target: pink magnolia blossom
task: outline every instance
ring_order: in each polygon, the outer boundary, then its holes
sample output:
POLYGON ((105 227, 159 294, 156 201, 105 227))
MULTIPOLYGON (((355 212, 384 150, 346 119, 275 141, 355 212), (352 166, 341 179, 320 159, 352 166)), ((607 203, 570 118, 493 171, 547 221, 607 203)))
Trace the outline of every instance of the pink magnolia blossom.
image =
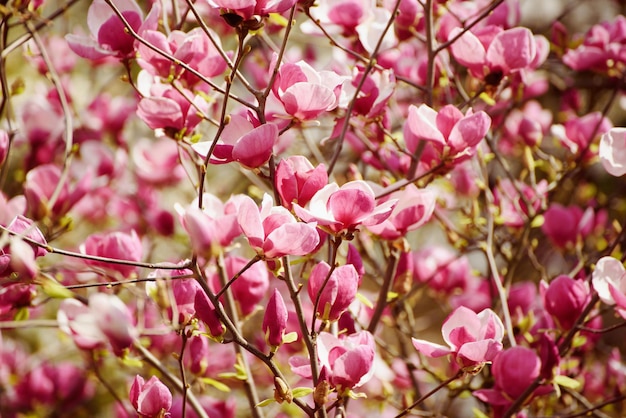
POLYGON ((499 147, 509 154, 513 150, 518 148, 522 145, 533 147, 540 145, 543 138, 549 132, 552 122, 552 114, 549 110, 545 109, 536 101, 528 101, 522 109, 513 109, 508 115, 504 123, 504 128, 503 135, 499 142, 499 147))
POLYGON ((328 184, 328 177, 324 163, 314 167, 306 157, 299 155, 295 155, 281 160, 276 167, 275 183, 283 206, 291 211, 293 203, 297 203, 304 207, 309 202, 315 193, 328 184))
POLYGON ((375 348, 376 347, 373 335, 367 331, 361 331, 343 338, 338 338, 327 332, 320 333, 317 339, 318 357, 321 366, 326 371, 328 382, 340 392, 350 389, 357 388, 368 382, 374 376, 374 361, 376 353, 375 348))
MULTIPOLYGON (((32 284, 20 283, 13 283, 0 287, 0 319, 3 320, 5 319, 10 320, 13 316, 11 313, 21 308, 30 307, 38 292, 36 286, 32 284)), ((2 270, 2 266, 0 266, 0 270, 2 270)))
POLYGON ((586 156, 590 158, 591 154, 587 151, 594 139, 609 131, 612 127, 611 121, 607 118, 603 116, 601 112, 591 112, 581 117, 571 116, 562 126, 558 125, 553 125, 552 132, 570 152, 577 154, 586 151, 586 156))
MULTIPOLYGON (((142 259, 143 253, 143 247, 140 239, 134 230, 129 233, 121 232, 114 232, 90 235, 84 243, 80 247, 80 251, 84 254, 115 259, 138 262, 142 259)), ((122 277, 127 278, 137 271, 137 267, 130 265, 108 263, 99 261, 89 260, 85 260, 87 264, 104 269, 108 273, 118 275, 122 277)))
POLYGON ((216 338, 220 338, 224 334, 226 330, 218 316, 217 310, 209 298, 204 292, 205 291, 201 289, 196 292, 194 303, 194 308, 197 317, 206 324, 211 335, 216 338))
POLYGON ((309 297, 314 305, 319 295, 319 303, 317 307, 316 315, 324 321, 334 321, 338 320, 342 313, 346 311, 355 298, 360 282, 360 278, 354 266, 349 264, 335 268, 331 274, 330 267, 327 263, 322 261, 315 266, 311 272, 307 286, 309 297), (330 272, 330 277, 324 287, 322 287, 330 272))
MULTIPOLYGON (((143 33, 144 40, 155 46, 197 71, 204 76, 208 78, 222 74, 228 66, 216 47, 211 41, 202 28, 196 28, 186 33, 176 30, 171 32, 168 36, 156 30, 148 30, 143 33)), ((142 43, 137 48, 139 57, 138 62, 140 66, 151 74, 166 79, 173 74, 185 80, 187 86, 192 86, 201 81, 198 77, 186 71, 181 67, 176 65, 169 59, 156 52, 142 43)), ((216 34, 212 33, 214 41, 221 47, 219 38, 216 34)))
POLYGON ((599 147, 599 155, 602 165, 607 172, 612 175, 618 177, 626 174, 626 128, 621 127, 619 128, 613 128, 606 132, 602 135, 599 147))
MULTIPOLYGON (((531 66, 537 57, 537 43, 531 31, 523 27, 518 27, 506 30, 493 26, 489 26, 476 30, 476 34, 471 31, 467 31, 450 46, 451 52, 455 59, 461 64, 467 67, 476 78, 485 78, 486 83, 498 85, 502 77, 531 66)), ((449 33, 448 40, 452 39, 464 31, 460 28, 455 28, 449 33)))
MULTIPOLYGON (((152 129, 161 129, 176 134, 180 132, 187 133, 191 133, 202 120, 202 118, 198 113, 206 113, 208 105, 205 99, 199 95, 195 95, 190 91, 183 88, 177 89, 170 85, 154 83, 148 90, 144 92, 144 96, 139 103, 137 109, 137 116, 141 119, 152 129)), ((142 86, 142 90, 146 90, 145 86, 142 86)))
POLYGON ((9 223, 6 227, 7 230, 19 236, 23 236, 42 245, 39 246, 30 244, 34 252, 34 257, 40 257, 45 255, 49 252, 43 247, 47 245, 46 239, 41 231, 32 220, 22 215, 16 215, 9 223))
POLYGON ((262 325, 263 332, 265 333, 265 339, 273 353, 283 342, 283 338, 287 327, 288 315, 287 308, 279 291, 275 288, 273 293, 268 302, 265 312, 262 325))
POLYGON ((431 166, 441 161, 448 160, 457 163, 470 158, 475 154, 477 146, 487 133, 491 125, 491 120, 485 112, 481 111, 475 113, 470 109, 465 115, 453 105, 446 105, 438 112, 423 103, 419 108, 411 104, 408 112, 408 116, 404 126, 404 138, 409 152, 415 153, 421 141, 427 141, 421 160, 427 165, 431 166))
POLYGON ((141 418, 160 418, 166 416, 172 405, 172 396, 170 390, 154 375, 146 382, 141 376, 137 375, 134 379, 130 391, 129 396, 131 403, 141 418))
POLYGON ((10 141, 8 133, 6 130, 0 130, 0 167, 2 167, 8 155, 10 141))
POLYGON ((440 246, 430 246, 426 248, 412 252, 413 275, 417 281, 424 283, 432 289, 436 291, 447 295, 451 295, 459 291, 464 291, 467 287, 472 278, 471 270, 471 266, 467 257, 457 254, 446 247, 440 246))
POLYGON ((294 64, 290 63, 281 64, 272 91, 283 105, 286 113, 300 120, 306 120, 315 119, 323 113, 334 109, 339 105, 342 86, 346 79, 331 71, 317 71, 304 61, 300 61, 294 64))
POLYGON ((136 175, 144 182, 149 185, 160 186, 176 185, 181 180, 185 177, 185 171, 180 162, 180 157, 178 148, 175 141, 165 137, 154 140, 143 139, 134 144, 131 153, 136 175))
MULTIPOLYGON (((278 140, 279 136, 278 128, 275 124, 269 123, 256 126, 245 117, 238 115, 231 115, 230 121, 224 129, 217 144, 214 149, 209 162, 213 164, 223 164, 235 161, 249 168, 256 168, 260 167, 267 162, 272 154, 274 146, 278 140)), ((199 155, 205 158, 210 150, 213 141, 195 143, 192 147, 199 155)))
MULTIPOLYGON (((246 316, 252 313, 260 302, 265 298, 269 287, 269 272, 266 266, 262 263, 255 263, 239 276, 233 283, 230 288, 235 299, 243 316, 246 316)), ((224 263, 227 277, 232 278, 235 274, 240 273, 243 268, 249 262, 245 258, 233 255, 225 257, 224 263)), ((215 293, 222 288, 218 275, 210 271, 207 271, 210 287, 215 293)))
POLYGON ((448 347, 423 340, 412 338, 413 345, 420 352, 429 357, 439 357, 452 354, 457 364, 464 370, 472 373, 481 369, 484 364, 492 361, 502 349, 502 340, 504 333, 504 327, 498 316, 490 309, 486 309, 477 314, 468 308, 461 306, 451 313, 444 323, 442 329, 442 335, 448 347))
MULTIPOLYGON (((123 22, 111 7, 103 0, 94 0, 88 10, 87 23, 91 33, 90 37, 71 34, 66 35, 66 39, 70 47, 75 53, 84 58, 95 60, 111 56, 122 58, 129 58, 135 53, 134 38, 126 30, 123 22)), ((147 29, 156 29, 160 12, 160 7, 158 2, 154 4, 146 20, 138 4, 133 0, 112 0, 114 4, 133 30, 140 34, 147 29)))
POLYGON ((546 197, 548 190, 548 181, 542 180, 534 187, 518 181, 514 183, 508 179, 502 179, 494 190, 494 201, 500 208, 500 216, 498 220, 506 226, 515 227, 522 227, 528 219, 529 212, 535 213, 540 209, 542 202, 546 197), (520 192, 524 197, 520 197, 520 192))
POLYGON ((123 349, 128 348, 138 336, 130 310, 117 296, 100 293, 94 293, 89 298, 89 304, 85 305, 75 299, 64 299, 61 303, 57 316, 60 329, 73 338, 74 342, 79 348, 87 350, 102 346, 108 342, 117 354, 121 353, 123 349))
POLYGON ((355 102, 353 111, 370 119, 374 119, 384 114, 386 110, 389 100, 395 91, 396 85, 396 79, 392 71, 388 70, 368 74, 364 83, 362 81, 365 70, 361 65, 353 70, 354 75, 351 84, 343 87, 350 98, 354 95, 352 89, 362 84, 360 93, 355 102))
POLYGON ((600 300, 608 305, 616 305, 617 312, 624 318, 626 318, 626 270, 622 262, 615 258, 606 256, 600 259, 596 264, 595 270, 592 274, 592 285, 594 289, 598 294, 600 300))
POLYGON ((544 214, 544 222, 541 228, 543 233, 548 237, 553 244, 560 248, 565 248, 568 244, 573 245, 581 238, 583 238, 590 233, 594 222, 594 213, 593 208, 589 207, 584 211, 577 206, 573 206, 565 207, 557 203, 553 203, 544 214))
POLYGON ((371 226, 379 224, 390 216, 397 201, 390 200, 377 205, 373 189, 364 181, 357 180, 346 183, 340 187, 335 183, 330 183, 317 192, 311 199, 308 210, 297 204, 293 206, 295 213, 306 222, 315 222, 335 234, 346 233, 351 234, 361 226, 371 226))
POLYGON ((84 176, 75 185, 69 186, 67 178, 61 186, 60 192, 51 206, 51 201, 59 184, 62 180, 62 175, 61 168, 52 164, 45 164, 34 168, 28 172, 24 186, 24 195, 26 199, 28 207, 28 212, 32 218, 37 220, 49 216, 56 218, 64 215, 87 194, 92 178, 89 174, 84 176))
POLYGON ((570 330, 574 325, 591 299, 591 295, 588 283, 582 280, 577 280, 565 275, 560 275, 550 282, 549 285, 542 281, 540 289, 546 311, 550 314, 561 328, 566 331, 570 330))
MULTIPOLYGON (((541 359, 533 350, 520 346, 516 346, 500 352, 495 358, 491 370, 495 380, 495 387, 492 389, 480 389, 473 392, 476 397, 484 402, 491 404, 494 408, 495 416, 501 416, 512 403, 521 396, 524 392, 534 381, 540 375, 542 367, 541 359)), ((549 393, 553 390, 552 386, 541 386, 533 392, 533 396, 538 396, 549 393)))
POLYGON ((619 77, 623 75, 623 68, 626 63, 626 17, 619 15, 613 22, 603 22, 592 27, 585 36, 582 44, 577 47, 566 52, 562 59, 564 63, 577 71, 590 70, 600 72, 608 72, 609 75, 619 77))
POLYGON ((408 232, 419 228, 430 220, 435 208, 436 202, 436 195, 432 190, 422 189, 418 189, 415 185, 411 184, 404 189, 393 193, 381 201, 385 201, 391 199, 398 200, 389 218, 378 224, 367 227, 371 232, 387 240, 394 240, 405 236, 408 232))
POLYGON ((209 5, 215 8, 219 8, 222 14, 229 13, 233 13, 242 17, 243 19, 248 20, 255 16, 264 16, 273 13, 282 13, 293 7, 297 0, 208 0, 209 5))
POLYGON ((237 219, 241 229, 248 240, 249 244, 261 255, 268 259, 279 258, 285 255, 305 255, 310 253, 319 245, 319 236, 317 232, 315 223, 308 223, 298 222, 288 210, 281 206, 274 206, 272 197, 266 194, 260 208, 249 196, 242 196, 239 203, 237 219))

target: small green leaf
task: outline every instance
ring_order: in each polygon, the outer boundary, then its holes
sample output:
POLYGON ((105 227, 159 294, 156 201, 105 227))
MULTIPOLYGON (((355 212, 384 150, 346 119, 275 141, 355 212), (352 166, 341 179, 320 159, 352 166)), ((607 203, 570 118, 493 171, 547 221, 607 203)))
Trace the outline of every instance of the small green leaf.
POLYGON ((489 418, 488 415, 487 415, 478 409, 477 408, 473 408, 472 410, 474 418, 489 418))
POLYGON ((211 378, 207 377, 203 377, 199 379, 199 380, 206 384, 213 386, 213 387, 222 392, 230 392, 231 390, 229 386, 223 383, 211 378))
POLYGON ((367 396, 365 393, 361 393, 355 392, 352 390, 350 389, 343 393, 352 399, 367 398, 367 396))
POLYGON ((292 332, 288 333, 283 336, 282 343, 285 344, 291 343, 297 341, 298 337, 298 336, 297 332, 292 332))
POLYGON ((314 390, 313 388, 305 387, 297 387, 299 388, 294 388, 292 391, 293 398, 297 398, 306 396, 313 392, 314 390))
POLYGON ((29 318, 29 312, 28 308, 24 307, 22 307, 17 310, 14 316, 14 321, 21 321, 28 320, 29 318))
POLYGON ((561 375, 559 375, 554 378, 554 382, 559 385, 565 387, 565 388, 574 389, 574 390, 580 387, 581 383, 578 381, 574 379, 567 376, 561 375))
POLYGON ((126 356, 122 357, 122 363, 126 366, 136 368, 140 368, 144 366, 144 363, 138 358, 137 358, 126 356))
POLYGON ((358 292, 357 291, 356 298, 367 307, 371 309, 375 308, 374 307, 373 303, 365 296, 362 293, 358 292))
POLYGON ((533 228, 537 228, 542 226, 544 222, 544 216, 542 215, 538 215, 532 220, 531 227, 533 228))
POLYGON ((276 400, 274 399, 269 398, 267 399, 266 399, 257 404, 256 407, 264 407, 276 402, 276 400))
POLYGON ((41 287, 44 293, 48 296, 52 298, 62 299, 71 298, 74 296, 74 293, 70 290, 66 288, 49 275, 41 274, 37 280, 37 282, 41 287))

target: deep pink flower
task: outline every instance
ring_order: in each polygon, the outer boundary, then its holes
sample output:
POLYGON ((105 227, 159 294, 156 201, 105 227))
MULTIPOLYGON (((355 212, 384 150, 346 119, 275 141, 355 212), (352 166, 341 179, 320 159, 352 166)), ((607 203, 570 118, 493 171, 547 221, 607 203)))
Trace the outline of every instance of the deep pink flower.
POLYGON ((249 196, 242 196, 239 202, 237 218, 241 229, 251 245, 257 253, 269 259, 281 257, 285 255, 305 255, 311 253, 319 243, 319 237, 314 223, 310 224, 297 221, 288 210, 281 206, 273 206, 272 197, 266 194, 260 208, 249 196))
MULTIPOLYGON (((498 354, 494 360, 491 370, 495 380, 495 387, 492 389, 480 389, 473 392, 476 397, 484 402, 491 404, 496 412, 496 416, 500 416, 533 382, 540 375, 542 367, 541 361, 538 355, 532 350, 525 347, 517 346, 503 351, 498 354)), ((552 386, 541 386, 533 392, 533 396, 547 394, 553 390, 552 386)))
POLYGON ((367 331, 361 331, 340 339, 327 332, 320 333, 317 339, 318 357, 320 364, 326 371, 329 383, 340 392, 359 387, 371 379, 374 373, 375 344, 374 337, 367 331))
MULTIPOLYGON (((22 215, 16 215, 5 228, 19 236, 23 236, 45 246, 48 244, 42 232, 35 224, 32 220, 22 215)), ((35 257, 40 257, 47 254, 47 250, 41 246, 31 245, 35 254, 35 257)))
POLYGON ((554 245, 561 248, 565 248, 569 244, 576 244, 579 238, 583 238, 590 233, 593 226, 594 218, 594 213, 593 208, 589 207, 584 212, 577 206, 573 206, 565 207, 557 203, 553 203, 544 214, 544 222, 541 228, 542 232, 547 236, 554 245))
POLYGON ((318 225, 323 226, 335 234, 346 233, 350 234, 362 226, 370 226, 379 224, 389 217, 397 201, 390 200, 380 204, 376 203, 373 190, 366 182, 358 180, 346 183, 340 187, 335 183, 330 183, 315 194, 312 198, 308 210, 297 204, 293 206, 295 213, 306 222, 317 222, 318 225))
POLYGON ((324 112, 332 110, 338 107, 343 83, 346 79, 331 71, 317 71, 304 61, 300 61, 294 64, 290 63, 281 64, 272 91, 284 106, 286 113, 300 120, 315 119, 324 112))
POLYGON ((273 352, 283 343, 283 339, 287 325, 288 315, 287 308, 279 291, 275 288, 273 293, 268 302, 265 312, 262 325, 263 332, 265 333, 265 339, 273 352))
MULTIPOLYGON (((269 123, 256 126, 245 117, 238 115, 231 115, 230 122, 226 125, 214 150, 209 161, 212 164, 223 164, 235 161, 249 168, 256 168, 260 167, 267 162, 272 154, 274 146, 278 140, 279 136, 278 128, 275 124, 269 123)), ((206 157, 212 144, 211 140, 194 144, 192 147, 200 156, 206 157)))
POLYGON ((294 202, 304 207, 314 195, 328 183, 328 177, 325 165, 320 163, 317 167, 313 166, 306 157, 299 155, 295 155, 281 160, 276 167, 275 179, 276 187, 280 196, 282 205, 291 211, 294 202))
POLYGON ((602 135, 599 148, 599 154, 600 160, 605 170, 610 174, 617 177, 626 174, 626 128, 620 127, 622 128, 613 128, 602 135))
POLYGON ((408 151, 414 154, 421 141, 427 141, 421 160, 429 167, 437 163, 448 160, 458 163, 468 159, 475 154, 477 146, 487 133, 491 125, 491 119, 485 112, 481 111, 475 113, 470 109, 465 115, 453 105, 446 105, 438 112, 423 103, 419 108, 411 104, 408 112, 408 116, 404 126, 404 137, 408 151))
POLYGON ((601 112, 592 112, 580 117, 572 116, 567 119, 563 126, 555 125, 552 128, 552 133, 561 141, 562 145, 568 148, 572 153, 577 154, 586 150, 586 157, 592 157, 588 149, 595 138, 600 136, 607 132, 612 128, 612 124, 610 120, 603 116, 601 112))
MULTIPOLYGON (((114 232, 90 235, 85 242, 80 247, 80 251, 84 254, 97 256, 121 260, 133 261, 137 262, 141 260, 143 255, 143 249, 141 241, 133 229, 130 233, 120 232, 114 232)), ((137 267, 131 265, 115 264, 90 260, 86 260, 86 264, 104 269, 107 273, 121 276, 127 279, 132 274, 136 272, 137 267)))
MULTIPOLYGON (((4 316, 18 309, 25 307, 30 307, 32 302, 37 295, 37 289, 35 285, 23 283, 12 283, 14 284, 3 285, 0 289, 0 319, 10 319, 4 316)), ((0 265, 0 271, 3 269, 0 265)))
MULTIPOLYGON (((91 35, 90 37, 71 34, 66 35, 66 39, 70 47, 75 53, 84 58, 95 60, 111 56, 122 58, 131 57, 135 51, 134 45, 135 41, 133 37, 127 33, 124 24, 111 7, 103 0, 94 0, 88 10, 87 21, 91 35)), ((114 0, 113 2, 132 28, 139 34, 148 29, 156 29, 160 12, 160 3, 155 2, 147 18, 144 20, 143 12, 134 0, 114 0)))
POLYGON ((570 330, 574 325, 590 300, 591 296, 589 286, 585 281, 573 279, 565 275, 561 275, 552 280, 548 286, 545 282, 541 282, 542 297, 546 311, 550 314, 561 328, 566 331, 570 330))
POLYGON ((141 418, 160 418, 166 416, 172 405, 172 396, 170 390, 154 375, 146 382, 141 376, 137 375, 134 379, 130 391, 129 396, 131 403, 141 418))
POLYGON ((442 335, 448 347, 423 340, 412 338, 413 346, 423 354, 429 357, 439 357, 452 354, 457 364, 463 369, 469 372, 480 370, 485 363, 491 362, 502 349, 502 340, 504 333, 504 327, 498 316, 490 309, 486 309, 477 314, 468 308, 461 306, 451 313, 442 326, 442 335))
POLYGON ((201 288, 196 293, 194 301, 194 305, 196 316, 207 325, 208 328, 211 335, 216 338, 221 338, 225 331, 225 328, 220 320, 216 309, 209 298, 201 288))
POLYGON ((615 258, 606 256, 600 259, 596 264, 594 272, 592 274, 592 284, 594 289, 598 294, 600 300, 608 305, 616 305, 616 310, 622 317, 626 318, 626 270, 622 262, 615 258))
POLYGON ((324 321, 334 321, 338 319, 344 311, 346 311, 355 298, 359 286, 360 278, 356 270, 352 264, 349 264, 335 268, 331 274, 329 279, 324 288, 322 286, 327 277, 330 272, 330 266, 326 263, 322 261, 313 268, 310 275, 308 283, 308 294, 313 304, 316 300, 321 291, 321 293, 316 315, 324 321))

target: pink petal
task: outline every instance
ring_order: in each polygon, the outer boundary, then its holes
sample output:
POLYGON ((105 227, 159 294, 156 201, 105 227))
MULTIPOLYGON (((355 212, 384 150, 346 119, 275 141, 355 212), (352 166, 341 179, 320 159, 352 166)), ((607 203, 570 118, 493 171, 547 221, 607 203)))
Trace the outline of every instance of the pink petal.
POLYGON ((428 341, 412 338, 412 343, 416 350, 429 357, 435 358, 444 356, 449 354, 453 352, 449 348, 442 345, 436 344, 428 341))
POLYGON ((411 153, 415 152, 420 141, 424 140, 434 142, 441 145, 445 145, 445 139, 443 135, 437 127, 437 112, 423 103, 419 108, 413 105, 409 106, 408 116, 404 126, 404 135, 407 148, 411 153))
POLYGON ((238 210, 237 219, 240 227, 252 247, 258 249, 262 248, 265 237, 265 233, 262 224, 262 220, 259 212, 259 208, 253 200, 247 196, 242 196, 238 210))
POLYGON ((273 124, 264 124, 254 129, 239 139, 233 148, 232 153, 234 160, 249 168, 258 168, 268 161, 272 153, 273 146, 278 139, 278 127, 273 124))
POLYGON ((481 111, 466 117, 459 121, 454 127, 448 139, 448 144, 452 149, 454 153, 462 153, 476 146, 485 136, 491 125, 491 119, 485 112, 481 111))
MULTIPOLYGON (((462 36, 453 43, 450 47, 453 56, 460 64, 471 69, 481 69, 486 60, 486 51, 479 39, 474 34, 467 30, 462 36)), ((463 31, 461 28, 455 28, 450 33, 448 37, 449 40, 453 38, 463 31)))
POLYGON ((518 27, 500 33, 494 39, 487 50, 486 61, 491 69, 501 69, 505 74, 511 71, 528 67, 534 60, 536 53, 536 46, 535 39, 532 33, 528 28, 518 27))
POLYGON ((183 125, 183 115, 180 106, 173 100, 162 97, 146 97, 141 100, 138 105, 137 114, 151 129, 167 128, 182 129, 183 125))
POLYGON ((305 120, 317 118, 323 111, 331 110, 336 103, 336 97, 334 91, 322 85, 303 82, 299 82, 291 86, 287 90, 280 98, 284 105, 287 112, 298 119, 305 120))
POLYGON ((319 243, 319 236, 314 225, 301 223, 290 223, 276 229, 269 234, 263 247, 266 257, 271 258, 276 258, 285 255, 306 255, 312 252, 316 248, 319 243))

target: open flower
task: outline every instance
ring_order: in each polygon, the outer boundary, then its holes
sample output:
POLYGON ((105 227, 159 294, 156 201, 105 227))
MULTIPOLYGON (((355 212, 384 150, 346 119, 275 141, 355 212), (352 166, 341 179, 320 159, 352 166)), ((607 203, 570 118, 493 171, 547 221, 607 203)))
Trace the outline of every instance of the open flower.
POLYGON ((594 289, 598 294, 600 300, 608 305, 617 305, 617 312, 624 318, 626 318, 626 270, 622 262, 615 258, 606 256, 600 259, 597 263, 594 271, 592 274, 592 285, 594 289))
POLYGON ((340 392, 361 386, 371 379, 374 373, 375 344, 374 337, 367 331, 361 331, 340 339, 327 332, 320 333, 317 340, 318 356, 321 366, 326 372, 329 383, 340 392))
POLYGON ((471 373, 479 371, 485 363, 491 362, 502 349, 502 340, 504 333, 504 327, 499 317, 490 309, 486 309, 477 314, 468 308, 461 306, 451 313, 443 324, 442 333, 444 340, 448 345, 448 347, 423 340, 413 338, 412 342, 415 348, 424 355, 434 358, 452 354, 458 365, 464 370, 471 373))
POLYGON ((346 183, 340 187, 335 183, 328 184, 314 195, 309 203, 309 208, 305 209, 298 204, 293 205, 295 213, 306 222, 315 222, 336 234, 344 233, 351 234, 361 226, 370 226, 379 224, 390 216, 397 200, 393 199, 378 205, 376 203, 374 192, 370 186, 364 181, 357 180, 346 183))
POLYGON ((619 128, 613 128, 602 135, 599 148, 599 155, 602 165, 607 172, 614 176, 621 176, 626 174, 626 128, 621 127, 619 128))
POLYGON ((491 119, 485 112, 481 111, 474 113, 470 108, 465 115, 453 105, 446 105, 438 112, 423 103, 419 108, 414 105, 409 106, 408 116, 404 128, 404 136, 408 152, 415 153, 421 141, 427 141, 421 159, 428 167, 445 160, 450 160, 456 163, 466 160, 474 155, 478 144, 485 136, 491 125, 491 119))
MULTIPOLYGON (((66 38, 70 48, 78 55, 84 58, 94 60, 112 56, 120 58, 127 58, 133 55, 135 50, 134 45, 135 40, 126 30, 124 23, 111 7, 103 0, 94 0, 88 10, 87 21, 91 35, 90 37, 68 34, 66 38)), ((157 28, 160 9, 160 3, 156 2, 145 21, 142 10, 134 0, 113 0, 112 2, 134 31, 140 34, 145 30, 157 28)))
POLYGON ((172 395, 168 388, 154 375, 146 382, 141 376, 137 375, 134 379, 130 390, 129 397, 132 404, 135 409, 141 418, 159 418, 170 415, 166 412, 170 410, 172 403, 172 395))

